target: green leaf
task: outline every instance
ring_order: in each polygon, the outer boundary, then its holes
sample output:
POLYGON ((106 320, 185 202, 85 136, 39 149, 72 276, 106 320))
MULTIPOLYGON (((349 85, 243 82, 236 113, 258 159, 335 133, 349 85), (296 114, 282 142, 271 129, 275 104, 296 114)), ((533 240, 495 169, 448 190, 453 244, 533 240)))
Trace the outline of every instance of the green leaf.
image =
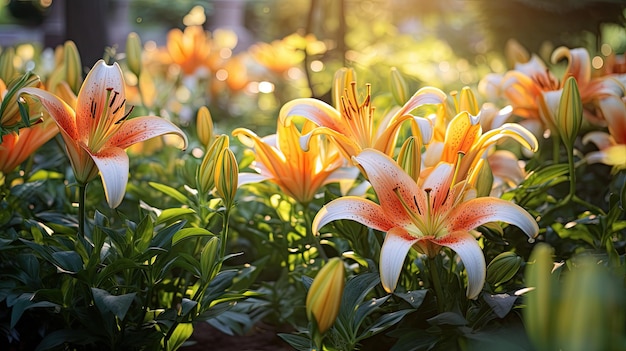
POLYGON ((180 323, 176 325, 174 331, 172 332, 167 340, 167 344, 166 350, 171 351, 177 350, 181 346, 182 346, 184 342, 190 338, 193 332, 193 323, 180 323))
POLYGON ((371 326, 367 327, 366 331, 357 338, 357 340, 362 340, 370 337, 379 333, 400 322, 407 314, 416 311, 413 309, 403 309, 405 310, 394 311, 396 312, 387 313, 383 315, 374 322, 371 326))
POLYGON ((83 269, 83 262, 81 256, 77 252, 73 251, 59 251, 57 252, 53 252, 51 255, 55 263, 55 265, 61 272, 66 273, 75 274, 83 269))
POLYGON ((78 329, 68 330, 64 329, 54 331, 44 337, 35 350, 36 351, 41 351, 50 350, 60 345, 67 344, 72 344, 73 346, 82 345, 86 345, 96 343, 96 341, 93 336, 90 336, 90 331, 78 329))
POLYGON ((457 313, 453 312, 444 312, 430 318, 426 321, 432 325, 444 325, 459 326, 463 326, 468 324, 467 320, 461 315, 457 313))
POLYGON ((518 297, 513 295, 505 294, 499 294, 493 295, 483 294, 483 297, 492 309, 496 315, 500 318, 504 318, 512 309, 514 304, 518 297))
POLYGON ((163 248, 165 249, 170 247, 172 241, 172 237, 186 224, 185 221, 181 221, 174 224, 159 231, 153 238, 151 242, 151 247, 163 248))
POLYGON ((196 212, 195 210, 188 208, 169 208, 163 210, 157 219, 156 223, 157 225, 162 223, 173 222, 182 218, 186 216, 195 214, 196 212))
POLYGON ((278 336, 294 348, 299 351, 312 351, 313 349, 311 346, 311 339, 298 335, 279 333, 278 336))
POLYGON ((422 304, 428 292, 429 291, 425 289, 423 290, 417 290, 411 291, 404 293, 395 293, 393 294, 401 298, 410 304, 412 308, 416 309, 420 307, 422 304))
POLYGON ((95 286, 101 286, 105 281, 119 272, 126 270, 134 271, 139 270, 144 268, 132 260, 127 258, 117 258, 101 270, 97 275, 95 282, 95 286))
POLYGON ((11 308, 11 317, 10 328, 13 329, 17 324, 26 310, 39 307, 42 308, 58 308, 59 305, 48 301, 44 301, 34 302, 33 299, 34 293, 23 293, 19 295, 9 295, 6 300, 7 306, 11 308))
POLYGON ((202 237, 204 236, 213 237, 215 234, 203 228, 184 228, 180 230, 173 236, 172 243, 174 245, 183 240, 194 237, 202 237))
POLYGON ((131 305, 137 293, 132 293, 121 295, 111 295, 108 291, 97 288, 91 288, 95 304, 102 313, 110 312, 114 314, 118 319, 123 320, 131 305))
POLYGON ((134 252, 141 254, 147 250, 151 241, 153 237, 154 231, 154 225, 150 216, 145 216, 141 221, 135 230, 133 236, 134 252))
POLYGON ((150 187, 151 186, 157 190, 171 197, 182 204, 185 205, 189 203, 189 198, 174 188, 163 184, 153 182, 149 182, 150 187))

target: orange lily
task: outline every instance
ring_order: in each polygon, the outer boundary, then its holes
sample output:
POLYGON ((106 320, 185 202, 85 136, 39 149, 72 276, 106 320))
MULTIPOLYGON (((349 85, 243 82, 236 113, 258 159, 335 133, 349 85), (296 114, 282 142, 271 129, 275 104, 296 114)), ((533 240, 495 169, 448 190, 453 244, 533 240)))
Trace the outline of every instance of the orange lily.
POLYGON ((483 286, 486 272, 485 260, 481 249, 471 231, 483 224, 495 221, 501 221, 518 226, 529 236, 533 237, 538 234, 538 226, 534 218, 518 205, 501 199, 489 197, 476 197, 476 191, 465 182, 454 184, 455 168, 453 164, 441 161, 421 184, 416 183, 394 160, 377 150, 367 149, 353 159, 363 170, 377 195, 379 204, 357 196, 346 196, 331 201, 320 210, 313 221, 313 231, 316 232, 327 223, 340 219, 349 219, 386 233, 380 256, 380 270, 382 285, 388 293, 394 291, 408 251, 413 247, 430 255, 436 254, 443 245, 456 252, 464 263, 468 279, 467 294, 468 298, 476 298, 483 286))
POLYGON ((620 168, 626 168, 626 100, 617 96, 603 99, 600 103, 604 112, 604 117, 608 125, 608 132, 598 131, 594 131, 587 134, 583 137, 583 143, 593 142, 600 150, 592 152, 586 155, 587 162, 592 163, 602 163, 620 168))
POLYGON ((441 90, 431 87, 424 87, 419 90, 396 112, 387 116, 381 121, 375 121, 374 114, 374 108, 371 104, 371 87, 367 85, 367 92, 363 101, 359 102, 356 87, 356 81, 347 82, 342 95, 340 91, 337 109, 320 100, 309 98, 302 98, 293 100, 285 104, 280 112, 279 119, 280 123, 287 123, 295 116, 301 116, 315 123, 318 127, 303 135, 300 143, 302 148, 308 151, 310 139, 316 135, 326 135, 336 144, 347 159, 357 155, 366 148, 373 148, 391 156, 395 150, 398 132, 403 122, 412 120, 421 125, 424 119, 410 115, 411 111, 424 104, 439 104, 446 100, 446 95, 441 90))
POLYGON ((481 81, 481 87, 489 87, 491 91, 484 92, 491 95, 500 93, 510 101, 514 109, 513 113, 526 119, 522 123, 536 135, 542 135, 545 129, 550 129, 550 124, 542 119, 540 113, 539 100, 544 92, 561 90, 567 78, 571 76, 575 78, 579 88, 582 101, 586 106, 586 117, 592 121, 596 121, 600 118, 594 110, 593 106, 598 100, 614 93, 604 77, 593 78, 592 73, 591 61, 588 51, 583 48, 569 49, 565 47, 559 47, 552 53, 551 62, 556 63, 561 60, 565 59, 569 62, 561 79, 554 75, 540 58, 534 55, 527 62, 515 64, 515 69, 507 72, 498 80, 494 75, 490 75, 485 81, 481 81))
POLYGON ((17 95, 30 95, 37 98, 57 124, 65 143, 67 152, 78 184, 84 185, 93 179, 100 171, 108 204, 112 208, 117 207, 122 201, 128 179, 129 161, 125 149, 134 144, 164 134, 173 133, 184 139, 184 148, 187 144, 187 138, 182 130, 167 120, 156 116, 146 116, 129 118, 130 111, 126 111, 125 85, 121 69, 118 64, 108 65, 101 59, 94 66, 85 79, 78 95, 75 110, 59 97, 39 88, 22 88, 17 95))
MULTIPOLYGON (((259 173, 239 173, 239 185, 268 180, 277 184, 281 190, 302 204, 308 204, 314 197, 322 186, 336 179, 331 176, 343 165, 343 159, 332 144, 325 143, 321 138, 314 138, 310 141, 314 151, 303 151, 298 144, 301 134, 294 124, 286 125, 279 123, 276 134, 261 138, 251 131, 244 128, 237 128, 232 133, 245 145, 254 149, 256 157, 253 166, 259 173)), ((302 133, 308 133, 314 126, 312 122, 305 121, 302 129, 302 133)))
POLYGON ((184 30, 176 28, 170 30, 167 35, 167 40, 166 47, 172 61, 176 64, 180 66, 185 75, 192 75, 203 69, 207 69, 208 60, 212 49, 212 42, 209 35, 202 26, 196 25, 186 27, 184 30))
POLYGON ((58 133, 58 129, 52 119, 48 118, 41 122, 24 128, 19 129, 19 132, 12 132, 3 136, 0 146, 0 172, 6 174, 12 171, 29 157, 34 152, 41 146, 50 140, 58 133))

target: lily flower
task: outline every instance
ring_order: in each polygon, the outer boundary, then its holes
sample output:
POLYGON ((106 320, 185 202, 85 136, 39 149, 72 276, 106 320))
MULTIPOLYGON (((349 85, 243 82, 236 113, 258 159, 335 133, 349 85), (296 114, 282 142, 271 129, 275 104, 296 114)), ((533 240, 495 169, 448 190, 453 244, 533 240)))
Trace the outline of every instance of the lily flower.
POLYGON ((189 76, 196 74, 201 74, 206 73, 209 57, 212 51, 212 41, 209 33, 201 26, 197 25, 187 26, 184 30, 176 28, 170 30, 167 35, 167 40, 166 47, 172 61, 180 67, 184 75, 189 76))
POLYGON ((239 173, 239 185, 268 180, 278 185, 283 192, 302 204, 308 204, 314 197, 322 186, 337 179, 331 176, 343 165, 343 159, 334 146, 320 138, 314 138, 310 140, 311 145, 315 150, 305 151, 298 145, 302 133, 308 133, 314 126, 312 122, 305 121, 301 133, 295 124, 286 125, 278 123, 276 134, 260 138, 253 132, 244 128, 236 128, 231 135, 238 137, 243 144, 255 150, 255 161, 253 166, 259 173, 239 173))
POLYGON ((466 269, 468 281, 467 296, 471 299, 476 298, 483 286, 486 272, 485 260, 481 248, 471 231, 487 222, 502 221, 517 226, 530 237, 536 236, 539 229, 535 219, 521 207, 509 201, 490 197, 477 197, 474 189, 465 182, 454 184, 455 169, 454 165, 446 162, 440 162, 421 184, 416 183, 394 160, 377 150, 367 149, 353 159, 363 170, 377 195, 379 204, 360 197, 350 196, 341 197, 328 203, 318 212, 313 222, 313 231, 317 232, 322 227, 332 221, 343 219, 352 220, 386 233, 380 256, 380 270, 382 285, 388 293, 394 291, 407 254, 412 247, 431 256, 436 254, 443 245, 453 250, 461 259, 466 269))
POLYGON ((0 146, 0 172, 6 175, 23 162, 40 147, 59 133, 58 129, 52 118, 45 118, 42 122, 34 124, 29 127, 20 128, 18 132, 11 132, 3 136, 0 146))
POLYGON ((294 116, 301 116, 315 123, 318 127, 303 135, 300 144, 303 149, 308 150, 311 138, 316 135, 326 135, 337 145, 342 153, 348 160, 357 155, 366 148, 373 148, 391 156, 395 150, 398 132, 402 124, 406 121, 412 120, 421 125, 424 118, 410 116, 411 111, 424 104, 439 104, 445 101, 446 95, 439 89, 432 87, 424 87, 419 90, 395 113, 387 115, 383 120, 377 121, 374 117, 374 107, 371 103, 371 87, 367 85, 367 92, 363 101, 359 102, 355 80, 347 83, 336 108, 320 100, 309 98, 295 99, 285 104, 279 113, 279 123, 288 123, 294 116))
POLYGON ((187 144, 187 137, 181 129, 163 118, 155 116, 145 116, 129 118, 130 111, 126 111, 125 85, 121 69, 118 64, 109 65, 100 59, 94 66, 85 79, 78 94, 75 110, 59 97, 45 90, 37 88, 22 88, 17 95, 27 95, 37 98, 58 126, 65 143, 67 151, 77 182, 83 186, 97 176, 98 171, 101 175, 107 201, 111 208, 117 207, 124 197, 129 171, 129 161, 125 149, 134 144, 158 136, 171 133, 176 134, 184 140, 184 148, 187 144))
POLYGON ((583 138, 583 143, 593 142, 600 150, 588 153, 585 157, 588 163, 601 163, 613 166, 619 169, 626 169, 626 99, 615 96, 601 100, 602 106, 608 126, 608 133, 603 131, 595 131, 587 133, 583 138))

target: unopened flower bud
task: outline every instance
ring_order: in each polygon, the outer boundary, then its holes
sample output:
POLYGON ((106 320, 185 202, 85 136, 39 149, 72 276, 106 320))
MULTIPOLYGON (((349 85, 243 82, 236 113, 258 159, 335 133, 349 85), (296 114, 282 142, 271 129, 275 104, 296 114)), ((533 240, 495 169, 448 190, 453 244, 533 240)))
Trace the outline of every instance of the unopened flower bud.
POLYGON ((402 145, 397 158, 397 163, 404 169, 407 174, 417 182, 419 178, 420 173, 421 169, 421 150, 422 146, 417 137, 411 136, 406 139, 402 145))
POLYGON ((64 58, 65 76, 65 80, 69 85, 74 93, 78 94, 83 82, 83 69, 80 56, 76 44, 72 41, 69 40, 64 43, 64 58))
POLYGON ((215 186, 215 167, 218 157, 222 150, 229 147, 229 140, 227 135, 221 135, 213 142, 207 151, 200 166, 198 168, 196 176, 196 184, 198 192, 203 196, 211 192, 215 186))
POLYGON ((576 79, 570 76, 565 82, 561 96, 556 116, 556 125, 559 131, 561 138, 566 145, 573 145, 582 124, 583 114, 582 102, 576 79))
POLYGON ((142 45, 141 40, 139 36, 136 32, 132 32, 128 34, 126 44, 126 55, 127 65, 130 71, 138 77, 140 76, 141 72, 142 62, 141 58, 142 54, 142 45))
POLYGON ((519 270, 523 261, 521 257, 514 253, 515 252, 504 252, 498 255, 491 261, 487 267, 486 280, 490 285, 497 286, 502 284, 513 278, 519 270))
POLYGON ((408 98, 408 86, 402 74, 396 67, 392 67, 391 70, 390 89, 395 101, 399 106, 403 106, 407 102, 408 98))
POLYGON ((201 144, 207 149, 212 142, 214 137, 213 135, 214 127, 211 115, 209 109, 205 106, 201 106, 197 113, 197 132, 198 138, 201 144))
POLYGON ((309 320, 315 319, 319 332, 324 334, 334 323, 338 314, 345 284, 345 272, 342 259, 335 257, 328 260, 328 262, 321 268, 309 289, 306 300, 306 312, 309 320))
POLYGON ((214 174, 215 180, 216 193, 223 201, 226 208, 230 208, 234 201, 238 185, 238 177, 239 173, 238 164, 235 155, 229 148, 225 148, 219 153, 214 174))

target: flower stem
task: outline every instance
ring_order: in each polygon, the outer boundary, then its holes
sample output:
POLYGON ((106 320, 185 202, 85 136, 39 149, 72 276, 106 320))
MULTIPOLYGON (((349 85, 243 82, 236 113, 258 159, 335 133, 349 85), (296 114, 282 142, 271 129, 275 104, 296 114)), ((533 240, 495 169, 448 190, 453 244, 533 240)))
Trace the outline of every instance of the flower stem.
POLYGON ((79 225, 78 233, 78 237, 83 240, 85 239, 85 214, 86 208, 85 210, 86 190, 86 184, 78 184, 79 189, 78 210, 78 227, 79 225))
POLYGON ((444 296, 441 281, 439 276, 438 263, 440 260, 440 256, 439 254, 434 257, 428 257, 428 267, 430 275, 432 287, 435 293, 437 302, 438 312, 441 313, 445 311, 444 304, 444 296))
POLYGON ((319 254, 323 261, 327 261, 328 258, 319 240, 314 234, 312 230, 312 220, 307 205, 303 205, 303 216, 305 220, 306 236, 308 241, 314 246, 315 246, 319 254))

